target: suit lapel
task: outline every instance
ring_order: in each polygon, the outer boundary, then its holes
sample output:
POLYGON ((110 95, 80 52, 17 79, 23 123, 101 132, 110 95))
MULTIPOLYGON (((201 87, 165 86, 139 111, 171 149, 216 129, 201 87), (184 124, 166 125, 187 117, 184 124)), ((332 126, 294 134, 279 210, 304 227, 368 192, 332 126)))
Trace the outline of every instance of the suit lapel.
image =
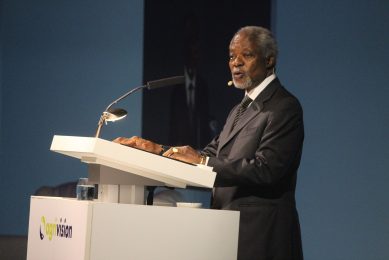
POLYGON ((263 109, 265 102, 270 99, 278 87, 279 88, 281 86, 279 80, 276 78, 263 90, 247 109, 231 132, 231 128, 235 117, 238 110, 238 106, 236 106, 228 119, 224 128, 220 136, 219 141, 218 152, 235 136, 241 131, 243 127, 249 123, 249 122, 257 117, 263 109))
POLYGON ((238 111, 239 105, 236 105, 228 118, 222 131, 219 138, 219 144, 218 149, 219 151, 221 147, 223 147, 230 138, 229 139, 230 134, 234 119, 235 118, 238 111))

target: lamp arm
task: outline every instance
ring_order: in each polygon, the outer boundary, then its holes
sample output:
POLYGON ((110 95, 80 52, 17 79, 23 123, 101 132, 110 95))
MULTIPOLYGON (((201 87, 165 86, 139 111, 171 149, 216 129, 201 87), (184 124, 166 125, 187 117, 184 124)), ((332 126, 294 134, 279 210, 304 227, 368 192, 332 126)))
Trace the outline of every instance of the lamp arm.
POLYGON ((102 126, 106 121, 109 115, 109 111, 108 111, 112 106, 128 96, 133 93, 144 88, 153 89, 159 88, 167 86, 180 84, 184 83, 185 79, 184 76, 177 76, 173 77, 147 82, 147 84, 142 86, 137 87, 131 90, 112 102, 113 103, 109 104, 102 114, 98 123, 98 126, 95 137, 98 138, 100 134, 102 126))
POLYGON ((115 100, 110 104, 107 107, 102 114, 99 120, 98 125, 98 127, 95 136, 97 139, 100 135, 101 129, 106 121, 107 116, 106 113, 113 105, 117 103, 121 100, 125 98, 131 94, 146 87, 147 87, 147 85, 143 85, 135 88, 126 93, 117 99, 115 100))
POLYGON ((144 86, 140 86, 133 89, 123 95, 117 99, 112 102, 112 103, 108 105, 104 112, 109 111, 107 110, 113 106, 113 105, 117 103, 121 100, 125 98, 129 95, 137 91, 147 87, 147 85, 142 85, 144 86))

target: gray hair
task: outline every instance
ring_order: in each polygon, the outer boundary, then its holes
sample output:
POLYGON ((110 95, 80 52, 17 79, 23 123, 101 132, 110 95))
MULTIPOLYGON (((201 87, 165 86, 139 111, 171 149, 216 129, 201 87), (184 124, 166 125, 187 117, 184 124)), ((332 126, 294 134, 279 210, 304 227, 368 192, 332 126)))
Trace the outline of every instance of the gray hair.
POLYGON ((267 29, 262 27, 256 26, 247 26, 239 29, 235 34, 233 38, 233 39, 239 34, 243 34, 247 35, 250 41, 255 44, 255 45, 261 54, 263 58, 275 57, 274 58, 275 65, 277 60, 278 50, 277 43, 271 32, 267 29))

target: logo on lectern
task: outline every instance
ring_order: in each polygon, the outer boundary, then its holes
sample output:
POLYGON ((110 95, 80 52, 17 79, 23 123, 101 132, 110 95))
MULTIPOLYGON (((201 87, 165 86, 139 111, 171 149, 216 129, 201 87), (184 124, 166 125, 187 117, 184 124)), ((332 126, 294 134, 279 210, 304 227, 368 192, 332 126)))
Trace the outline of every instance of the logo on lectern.
POLYGON ((72 238, 72 225, 68 225, 67 222, 66 218, 59 218, 59 222, 58 223, 58 218, 55 218, 53 223, 46 221, 46 217, 42 215, 41 220, 41 222, 39 230, 39 235, 41 240, 42 240, 46 237, 50 242, 54 237, 61 238, 72 238))

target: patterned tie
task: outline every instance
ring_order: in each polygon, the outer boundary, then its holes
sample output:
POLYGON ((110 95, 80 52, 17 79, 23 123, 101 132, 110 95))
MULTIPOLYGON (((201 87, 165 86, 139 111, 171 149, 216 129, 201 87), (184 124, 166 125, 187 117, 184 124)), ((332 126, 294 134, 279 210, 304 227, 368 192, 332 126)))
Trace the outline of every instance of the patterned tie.
POLYGON ((236 115, 233 122, 233 127, 232 125, 231 131, 233 130, 240 118, 243 114, 247 108, 250 103, 252 102, 252 99, 246 95, 240 104, 236 115))

